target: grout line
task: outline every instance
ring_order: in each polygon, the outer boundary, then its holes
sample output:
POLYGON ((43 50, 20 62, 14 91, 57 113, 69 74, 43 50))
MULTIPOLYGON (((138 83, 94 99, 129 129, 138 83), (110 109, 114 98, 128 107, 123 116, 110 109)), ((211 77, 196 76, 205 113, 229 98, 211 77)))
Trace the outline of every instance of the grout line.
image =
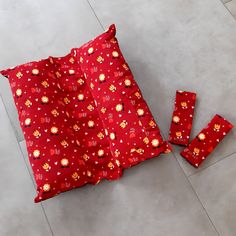
POLYGON ((224 3, 221 1, 220 1, 224 7, 233 18, 235 21, 236 19, 235 17, 231 12, 227 7, 226 4, 232 1, 233 0, 231 0, 229 1, 225 3, 224 3))
POLYGON ((186 174, 182 168, 176 157, 174 152, 172 152, 173 156, 175 157, 175 161, 177 162, 179 166, 182 170, 184 174, 184 175, 188 182, 192 190, 196 196, 199 202, 206 214, 208 218, 216 232, 218 236, 220 236, 220 235, 215 225, 209 215, 205 207, 201 201, 191 182, 186 174))
POLYGON ((228 0, 225 2, 223 2, 223 0, 220 1, 224 4, 225 4, 232 1, 233 0, 228 0))
POLYGON ((94 14, 100 25, 103 30, 105 30, 105 29, 97 15, 94 9, 90 3, 89 0, 87 0, 87 2, 94 14))
MULTIPOLYGON (((172 153, 174 157, 175 160, 182 171, 184 175, 192 190, 195 195, 196 195, 197 199, 202 207, 204 211, 207 216, 207 217, 215 230, 218 236, 220 236, 220 235, 216 227, 210 217, 206 209, 201 201, 194 188, 191 182, 186 174, 184 170, 181 166, 178 160, 177 159, 176 155, 175 154, 173 150, 172 153)), ((164 134, 163 136, 165 140, 167 140, 164 134)))
MULTIPOLYGON (((34 189, 36 190, 36 185, 30 170, 26 162, 25 156, 23 152, 19 143, 18 141, 18 145, 20 149, 21 153, 23 156, 24 161, 26 166, 32 182, 33 182, 34 189)), ((47 216, 46 213, 45 209, 42 202, 40 202, 40 204, 42 208, 43 213, 45 217, 46 221, 47 222, 52 235, 53 236, 54 236, 54 235, 51 225, 47 216)))
POLYGON ((229 157, 233 155, 234 154, 236 154, 236 151, 234 151, 234 152, 229 154, 225 156, 221 159, 216 161, 208 166, 205 167, 200 169, 200 170, 192 174, 188 175, 188 177, 194 176, 195 175, 207 169, 212 166, 213 166, 219 162, 220 162, 229 157))
POLYGON ((232 1, 233 0, 228 0, 225 2, 222 1, 224 0, 221 0, 223 4, 225 4, 232 1))
MULTIPOLYGON (((0 94, 0 99, 1 97, 2 103, 3 103, 9 119, 11 126, 15 134, 16 138, 18 142, 22 141, 25 139, 21 140, 23 138, 18 137, 21 135, 19 134, 16 127, 12 121, 8 112, 6 108, 6 105, 3 98, 2 94, 0 94), (19 141, 18 139, 19 138, 19 141)), ((15 106, 15 103, 14 104, 15 106)))
MULTIPOLYGON (((18 146, 22 155, 23 159, 24 162, 27 169, 27 171, 30 176, 30 178, 33 184, 34 189, 36 190, 36 189, 33 178, 30 171, 25 159, 25 157, 20 145, 17 139, 16 134, 14 135, 18 146)), ((54 236, 54 233, 53 232, 47 216, 44 208, 42 203, 40 203, 44 215, 47 223, 49 227, 50 231, 52 235, 53 236, 54 236)), ((14 128, 12 126, 12 122, 11 122, 9 114, 6 108, 5 102, 4 104, 1 94, 0 97, 0 98, 2 102, 6 113, 12 129, 14 130, 14 128)))

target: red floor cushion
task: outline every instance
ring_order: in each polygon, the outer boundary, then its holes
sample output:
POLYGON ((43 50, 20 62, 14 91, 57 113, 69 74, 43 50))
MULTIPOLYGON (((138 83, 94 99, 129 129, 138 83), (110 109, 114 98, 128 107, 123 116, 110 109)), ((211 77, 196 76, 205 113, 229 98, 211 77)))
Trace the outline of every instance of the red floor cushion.
POLYGON ((83 185, 88 183, 97 184, 103 179, 113 180, 118 178, 122 175, 122 171, 147 159, 157 156, 161 153, 170 151, 170 146, 163 140, 158 127, 146 103, 120 50, 115 34, 115 27, 113 24, 107 31, 79 48, 72 49, 70 53, 64 57, 51 57, 38 61, 28 63, 9 69, 0 72, 9 79, 16 106, 19 114, 19 118, 26 142, 29 160, 33 170, 38 192, 35 203, 52 197, 60 193, 83 185))

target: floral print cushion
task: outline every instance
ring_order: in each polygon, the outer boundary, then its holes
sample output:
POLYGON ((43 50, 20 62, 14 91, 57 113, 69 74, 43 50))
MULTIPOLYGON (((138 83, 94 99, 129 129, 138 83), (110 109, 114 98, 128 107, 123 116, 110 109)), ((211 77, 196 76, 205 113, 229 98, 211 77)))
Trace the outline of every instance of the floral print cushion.
POLYGON ((28 63, 1 71, 4 76, 8 78, 19 115, 20 122, 26 142, 29 159, 34 175, 37 187, 37 195, 34 202, 38 202, 52 197, 60 193, 89 183, 97 185, 102 179, 115 180, 121 176, 123 170, 139 163, 149 158, 156 157, 161 153, 170 151, 170 146, 163 140, 158 127, 126 62, 121 52, 115 35, 116 31, 115 26, 111 25, 107 31, 80 47, 72 49, 70 53, 63 57, 51 57, 38 61, 28 63))

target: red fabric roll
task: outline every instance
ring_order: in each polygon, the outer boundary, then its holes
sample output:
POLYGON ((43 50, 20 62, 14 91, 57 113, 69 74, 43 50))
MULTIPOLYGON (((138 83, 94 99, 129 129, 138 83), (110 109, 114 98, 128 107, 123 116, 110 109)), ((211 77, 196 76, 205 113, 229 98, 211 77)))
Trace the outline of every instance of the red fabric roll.
POLYGON ((215 115, 208 125, 192 140, 188 147, 183 150, 180 154, 189 162, 195 167, 198 168, 199 166, 214 149, 218 144, 226 135, 233 127, 233 125, 228 121, 224 118, 219 115, 215 115))
POLYGON ((177 90, 176 92, 175 107, 173 112, 171 124, 169 132, 169 142, 175 144, 186 146, 189 144, 190 135, 192 126, 192 122, 193 118, 195 104, 196 98, 196 93, 184 91, 177 90))

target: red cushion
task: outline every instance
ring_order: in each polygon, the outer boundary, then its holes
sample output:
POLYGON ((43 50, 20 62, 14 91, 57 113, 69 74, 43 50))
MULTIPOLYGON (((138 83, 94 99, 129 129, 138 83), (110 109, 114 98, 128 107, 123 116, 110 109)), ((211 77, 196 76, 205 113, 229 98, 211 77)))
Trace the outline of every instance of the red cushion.
POLYGON ((18 110, 20 123, 25 137, 29 159, 34 173, 38 194, 34 202, 42 201, 62 192, 90 183, 95 184, 104 178, 109 180, 118 179, 122 174, 122 170, 137 164, 149 158, 157 156, 161 153, 170 151, 169 145, 163 140, 158 127, 138 87, 128 66, 123 57, 115 36, 115 26, 111 25, 109 30, 77 49, 72 49, 70 54, 64 57, 44 59, 40 61, 27 63, 0 72, 9 79, 16 106, 18 110))

